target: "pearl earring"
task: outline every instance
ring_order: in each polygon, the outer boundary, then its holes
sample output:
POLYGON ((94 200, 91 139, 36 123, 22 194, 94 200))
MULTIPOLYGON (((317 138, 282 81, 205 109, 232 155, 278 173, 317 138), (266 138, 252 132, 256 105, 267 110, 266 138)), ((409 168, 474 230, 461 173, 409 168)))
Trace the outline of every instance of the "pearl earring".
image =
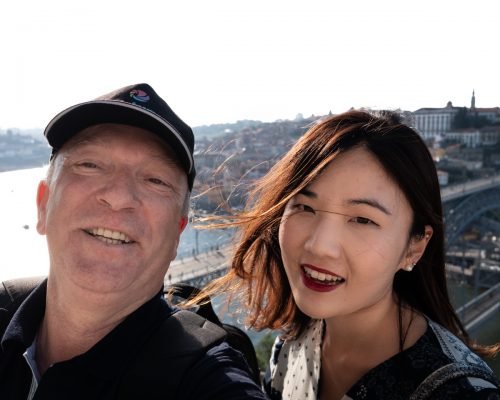
POLYGON ((406 271, 411 272, 415 266, 417 264, 415 263, 411 263, 411 264, 407 266, 404 268, 406 271))

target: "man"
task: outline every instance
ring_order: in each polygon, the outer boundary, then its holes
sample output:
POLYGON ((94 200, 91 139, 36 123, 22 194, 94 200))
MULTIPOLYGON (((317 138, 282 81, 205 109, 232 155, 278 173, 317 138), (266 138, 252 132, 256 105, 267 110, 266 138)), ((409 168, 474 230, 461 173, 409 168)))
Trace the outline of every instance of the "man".
POLYGON ((73 106, 59 113, 47 126, 44 133, 53 150, 47 178, 39 184, 37 198, 39 233, 47 236, 50 260, 49 277, 24 299, 11 318, 2 337, 0 353, 0 399, 260 399, 265 397, 249 376, 246 363, 240 354, 225 343, 217 328, 206 321, 192 320, 192 313, 171 309, 163 299, 162 291, 164 278, 170 263, 175 257, 180 235, 186 225, 190 192, 195 174, 193 158, 194 139, 192 131, 146 83, 123 88, 95 100, 73 106))

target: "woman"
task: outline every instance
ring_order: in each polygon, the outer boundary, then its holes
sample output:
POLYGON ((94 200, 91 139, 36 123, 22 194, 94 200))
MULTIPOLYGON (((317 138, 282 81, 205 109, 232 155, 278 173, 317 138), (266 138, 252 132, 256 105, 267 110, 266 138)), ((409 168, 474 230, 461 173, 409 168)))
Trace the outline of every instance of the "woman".
MULTIPOLYGON (((228 275, 212 286, 220 288, 221 283, 244 290, 250 326, 257 329, 277 329, 283 332, 277 339, 265 381, 265 388, 272 399, 397 399, 424 398, 440 377, 429 379, 430 386, 418 387, 429 375, 447 364, 458 362, 440 373, 443 379, 457 376, 431 392, 429 399, 485 399, 500 393, 494 383, 495 378, 481 358, 468 348, 472 345, 449 300, 445 279, 442 207, 436 170, 428 149, 415 131, 400 122, 396 115, 386 112, 377 116, 363 111, 351 111, 321 121, 310 129, 259 183, 249 198, 253 201, 245 214, 238 217, 235 223, 241 225, 241 234, 228 275)), ((483 355, 494 355, 498 349, 475 346, 475 351, 483 355)))

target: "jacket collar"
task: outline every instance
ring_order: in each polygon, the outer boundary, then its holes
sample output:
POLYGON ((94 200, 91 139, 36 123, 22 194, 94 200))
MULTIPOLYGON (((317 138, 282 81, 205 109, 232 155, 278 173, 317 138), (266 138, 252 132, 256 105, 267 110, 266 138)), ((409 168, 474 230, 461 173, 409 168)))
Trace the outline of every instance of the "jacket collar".
MULTIPOLYGON (((131 359, 135 358, 140 351, 142 347, 159 327, 174 311, 163 299, 163 289, 133 312, 107 335, 98 342, 88 351, 69 360, 54 364, 50 369, 69 368, 75 368, 82 373, 86 373, 108 379, 120 375, 131 359)), ((15 313, 6 330, 1 342, 2 347, 5 352, 23 353, 32 343, 45 313, 45 304, 47 283, 45 279, 26 299, 15 313)))

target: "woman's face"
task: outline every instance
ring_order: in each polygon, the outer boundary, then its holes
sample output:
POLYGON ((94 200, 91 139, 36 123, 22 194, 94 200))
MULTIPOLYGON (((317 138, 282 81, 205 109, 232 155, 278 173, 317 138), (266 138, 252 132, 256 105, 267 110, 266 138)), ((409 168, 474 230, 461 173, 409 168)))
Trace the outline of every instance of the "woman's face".
POLYGON ((409 254, 410 245, 409 234, 413 216, 412 210, 405 196, 372 153, 361 146, 341 154, 333 160, 316 180, 287 203, 279 231, 279 241, 284 265, 295 301, 302 312, 313 318, 328 318, 362 313, 381 304, 394 301, 392 285, 395 273, 414 261, 409 254))

